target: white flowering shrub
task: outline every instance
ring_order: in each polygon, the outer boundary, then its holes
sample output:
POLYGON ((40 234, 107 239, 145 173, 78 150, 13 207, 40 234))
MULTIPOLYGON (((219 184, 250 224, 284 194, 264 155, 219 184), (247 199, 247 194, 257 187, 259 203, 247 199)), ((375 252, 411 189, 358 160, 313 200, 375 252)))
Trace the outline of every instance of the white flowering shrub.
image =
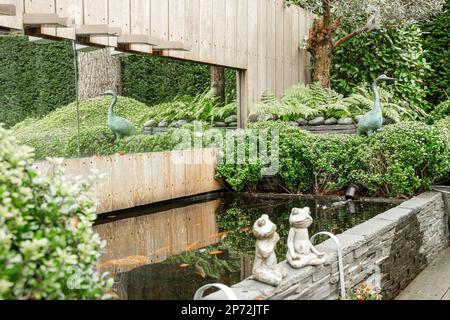
POLYGON ((112 287, 112 280, 105 274, 101 275, 95 271, 96 262, 105 243, 93 231, 93 224, 96 217, 95 208, 90 189, 96 178, 87 181, 66 175, 57 165, 58 160, 52 160, 55 165, 51 176, 40 177, 30 168, 33 152, 29 147, 19 145, 13 136, 0 125, 0 299, 108 299, 107 291, 112 287))

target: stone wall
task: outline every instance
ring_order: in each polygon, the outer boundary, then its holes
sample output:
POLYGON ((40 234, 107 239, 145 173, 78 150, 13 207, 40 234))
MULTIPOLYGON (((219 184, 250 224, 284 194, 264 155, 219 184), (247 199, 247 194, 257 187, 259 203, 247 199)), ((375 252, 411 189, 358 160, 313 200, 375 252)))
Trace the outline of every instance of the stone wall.
MULTIPOLYGON (((337 236, 341 244, 343 252, 346 287, 351 288, 362 282, 368 282, 381 286, 383 299, 392 299, 414 279, 429 263, 438 253, 449 245, 448 212, 445 211, 443 197, 440 192, 426 192, 361 224, 354 227, 337 236)), ((333 241, 330 239, 316 246, 321 251, 327 252, 325 265, 317 267, 308 267, 297 270, 291 268, 285 261, 280 264, 286 269, 287 275, 280 286, 276 288, 248 279, 234 286, 233 289, 240 299, 284 299, 288 300, 323 299, 339 299, 339 276, 336 249, 333 241)), ((224 298, 220 291, 206 297, 206 299, 220 299, 224 298)))

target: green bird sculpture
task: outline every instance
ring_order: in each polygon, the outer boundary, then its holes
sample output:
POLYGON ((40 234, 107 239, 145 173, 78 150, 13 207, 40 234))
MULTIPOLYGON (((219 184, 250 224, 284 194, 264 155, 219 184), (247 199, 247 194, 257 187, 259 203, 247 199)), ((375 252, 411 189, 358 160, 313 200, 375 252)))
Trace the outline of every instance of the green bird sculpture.
POLYGON ((383 123, 383 118, 378 88, 378 83, 381 81, 390 81, 396 79, 388 77, 385 75, 381 75, 375 80, 373 84, 373 88, 375 100, 371 110, 367 113, 362 116, 358 124, 357 128, 358 134, 366 134, 370 137, 379 129, 380 129, 383 123))
POLYGON ((118 140, 126 136, 130 136, 135 135, 137 131, 130 121, 121 117, 114 115, 114 107, 117 102, 117 95, 113 90, 109 90, 100 95, 105 96, 112 96, 113 100, 109 108, 108 117, 108 126, 113 132, 116 136, 117 140, 118 140))

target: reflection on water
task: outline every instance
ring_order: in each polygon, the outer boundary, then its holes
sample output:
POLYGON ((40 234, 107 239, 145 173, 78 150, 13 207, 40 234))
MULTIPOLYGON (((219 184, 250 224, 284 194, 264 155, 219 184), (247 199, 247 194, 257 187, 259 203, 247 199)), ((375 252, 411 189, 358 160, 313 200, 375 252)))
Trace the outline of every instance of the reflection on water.
POLYGON ((111 272, 115 279, 114 290, 121 299, 191 299, 198 288, 207 283, 220 282, 230 285, 246 278, 251 274, 254 246, 255 241, 251 229, 254 222, 261 214, 268 214, 273 222, 277 224, 280 238, 276 251, 279 259, 283 261, 286 251, 286 240, 289 229, 288 219, 292 207, 310 207, 314 222, 310 229, 310 235, 320 231, 326 231, 338 234, 394 206, 390 203, 358 202, 349 203, 339 206, 333 206, 333 201, 325 198, 308 199, 295 197, 281 197, 271 198, 227 196, 197 203, 186 201, 177 206, 138 210, 113 221, 103 218, 95 228, 102 238, 107 240, 107 246, 98 265, 98 270, 111 272))

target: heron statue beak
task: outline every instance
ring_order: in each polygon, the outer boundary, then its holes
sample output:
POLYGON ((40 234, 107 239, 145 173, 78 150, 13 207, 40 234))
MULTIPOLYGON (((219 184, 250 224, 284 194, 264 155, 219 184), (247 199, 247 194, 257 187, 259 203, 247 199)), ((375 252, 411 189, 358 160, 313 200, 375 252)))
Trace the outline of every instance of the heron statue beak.
POLYGON ((389 80, 394 81, 399 79, 388 77, 386 78, 385 79, 385 80, 389 80))

